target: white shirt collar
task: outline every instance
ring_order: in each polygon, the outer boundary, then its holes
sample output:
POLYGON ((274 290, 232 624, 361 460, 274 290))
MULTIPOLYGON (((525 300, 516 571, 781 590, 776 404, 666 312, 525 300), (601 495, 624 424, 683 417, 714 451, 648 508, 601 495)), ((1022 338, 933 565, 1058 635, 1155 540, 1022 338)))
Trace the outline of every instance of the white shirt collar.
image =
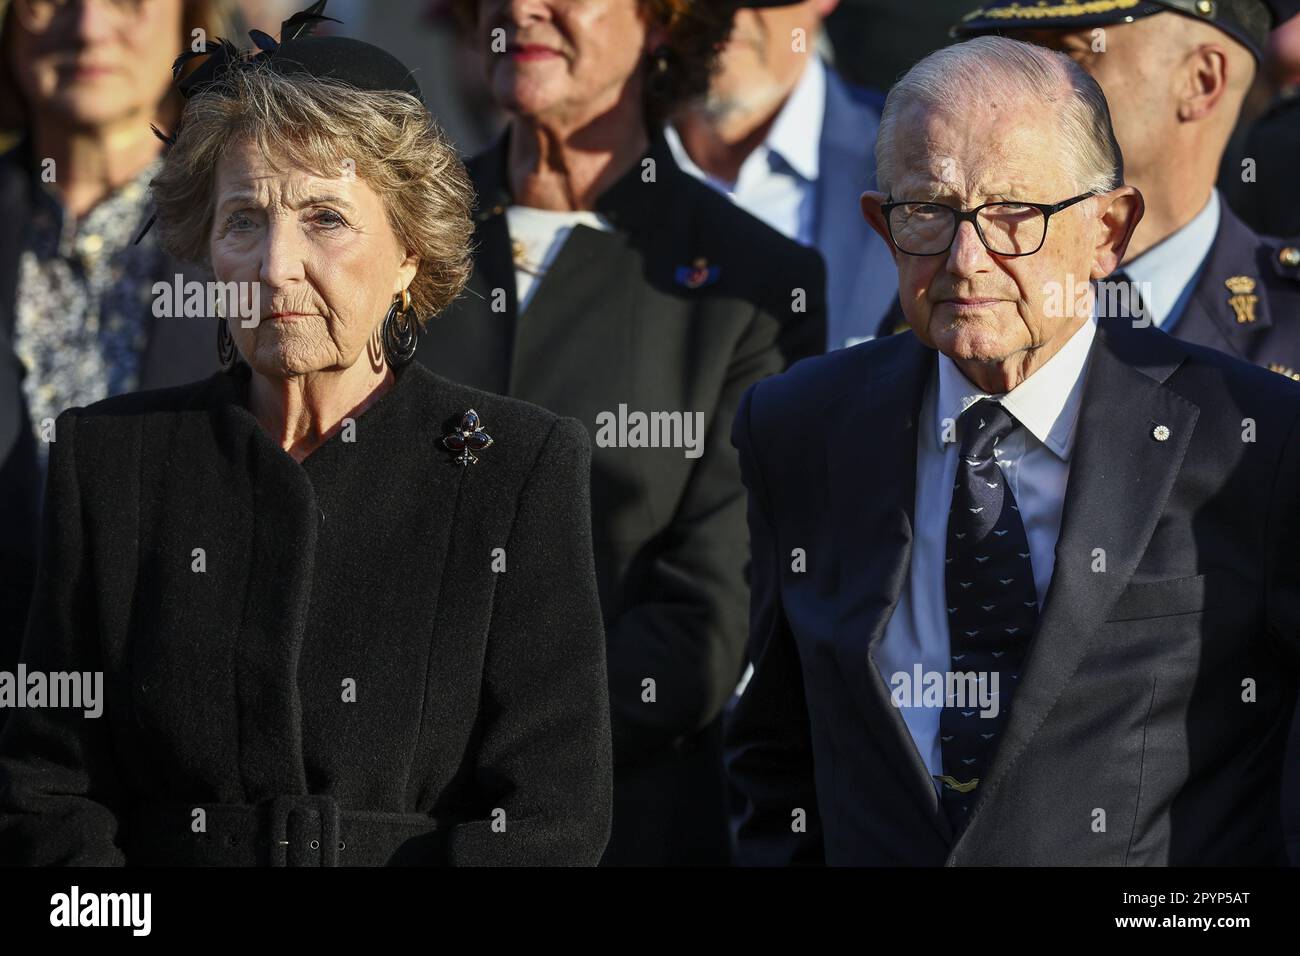
POLYGON ((820 142, 824 118, 826 94, 826 71, 820 57, 813 55, 778 115, 765 140, 765 145, 790 165, 799 176, 811 183, 818 179, 820 142))
MULTIPOLYGON (((820 142, 823 125, 826 95, 826 69, 820 57, 814 55, 777 115, 762 145, 746 161, 756 154, 767 152, 775 153, 802 178, 815 183, 819 173, 820 142)), ((665 139, 679 167, 697 179, 716 181, 702 170, 690 157, 674 127, 669 123, 664 130, 665 139)))
POLYGON ((1059 351, 1042 366, 1009 392, 999 396, 984 392, 970 382, 951 359, 940 352, 938 358, 939 393, 935 408, 935 441, 940 450, 944 449, 945 422, 955 422, 969 406, 984 398, 992 398, 998 401, 1039 441, 1064 461, 1068 461, 1081 400, 1084 372, 1096 330, 1095 314, 1077 330, 1059 351))
POLYGON ((1156 326, 1162 326, 1178 302, 1185 288, 1195 275, 1209 253, 1217 234, 1221 216, 1220 196, 1212 189, 1210 197, 1203 209, 1184 226, 1122 267, 1132 281, 1139 284, 1144 304, 1156 326))

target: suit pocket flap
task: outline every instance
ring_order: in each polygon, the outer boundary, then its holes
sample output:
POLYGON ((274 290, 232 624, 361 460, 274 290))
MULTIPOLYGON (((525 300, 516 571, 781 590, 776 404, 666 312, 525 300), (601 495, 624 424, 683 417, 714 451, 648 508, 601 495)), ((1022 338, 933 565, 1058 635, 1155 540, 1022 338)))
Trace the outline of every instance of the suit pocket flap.
POLYGON ((1224 604, 1232 588, 1231 576, 1224 572, 1210 572, 1205 574, 1160 581, 1131 583, 1119 597, 1106 617, 1106 621, 1119 621, 1168 616, 1206 611, 1224 604))

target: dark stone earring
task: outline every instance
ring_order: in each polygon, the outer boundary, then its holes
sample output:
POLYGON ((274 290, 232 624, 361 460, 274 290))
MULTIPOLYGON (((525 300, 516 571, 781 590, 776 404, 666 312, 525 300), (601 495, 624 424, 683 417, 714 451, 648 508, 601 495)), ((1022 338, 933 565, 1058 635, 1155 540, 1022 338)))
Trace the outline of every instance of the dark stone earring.
POLYGON ((407 364, 414 356, 418 343, 418 325, 414 317, 410 313, 410 295, 404 288, 400 298, 394 300, 383 321, 381 331, 384 352, 389 365, 395 368, 407 364))
POLYGON ((663 95, 667 90, 671 82, 670 71, 670 61, 673 51, 667 45, 660 45, 653 50, 650 55, 651 62, 648 80, 648 85, 651 92, 656 95, 663 95))

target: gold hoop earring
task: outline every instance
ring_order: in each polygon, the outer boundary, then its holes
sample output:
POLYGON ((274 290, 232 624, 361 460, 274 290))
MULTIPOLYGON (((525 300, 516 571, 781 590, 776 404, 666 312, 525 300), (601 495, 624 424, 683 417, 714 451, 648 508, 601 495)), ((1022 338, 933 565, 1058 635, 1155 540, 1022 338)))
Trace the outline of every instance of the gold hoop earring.
POLYGON ((404 288, 400 300, 395 298, 381 324, 381 333, 384 352, 389 365, 396 368, 406 364, 412 359, 418 346, 419 326, 409 309, 410 299, 409 293, 404 288))

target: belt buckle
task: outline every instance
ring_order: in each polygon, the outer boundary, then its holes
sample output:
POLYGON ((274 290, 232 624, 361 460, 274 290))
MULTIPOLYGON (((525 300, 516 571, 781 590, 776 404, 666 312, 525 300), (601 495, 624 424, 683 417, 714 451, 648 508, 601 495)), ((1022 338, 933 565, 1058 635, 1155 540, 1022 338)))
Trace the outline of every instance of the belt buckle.
POLYGON ((337 801, 333 797, 317 795, 283 795, 272 798, 267 808, 270 815, 270 861, 272 866, 338 867, 340 841, 340 813, 337 801))

